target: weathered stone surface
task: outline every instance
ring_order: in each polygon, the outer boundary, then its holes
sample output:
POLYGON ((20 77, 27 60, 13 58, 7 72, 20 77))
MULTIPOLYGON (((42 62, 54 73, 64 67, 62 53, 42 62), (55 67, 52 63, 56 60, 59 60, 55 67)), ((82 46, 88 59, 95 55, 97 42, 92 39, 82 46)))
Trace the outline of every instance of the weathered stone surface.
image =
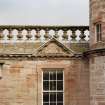
POLYGON ((91 52, 91 53, 89 57, 89 63, 90 79, 90 105, 105 105, 105 50, 104 52, 105 48, 105 0, 90 0, 90 35, 91 33, 90 42, 91 50, 94 50, 89 52, 91 52), (96 24, 101 24, 101 32, 102 40, 98 41, 97 42, 96 28, 96 24))
POLYGON ((55 60, 43 59, 41 60, 32 60, 28 61, 22 60, 23 61, 11 60, 5 60, 5 63, 2 72, 2 78, 0 81, 0 105, 38 105, 42 105, 42 72, 47 68, 56 68, 63 69, 64 71, 64 99, 65 105, 72 105, 78 103, 78 105, 89 105, 89 86, 88 82, 89 76, 88 67, 86 70, 85 68, 87 67, 85 63, 81 60, 80 59, 72 60, 61 60, 57 59, 55 60))
POLYGON ((105 1, 103 0, 99 1, 101 0, 90 0, 90 43, 91 47, 95 45, 93 44, 97 44, 97 39, 96 34, 95 30, 96 32, 96 27, 95 27, 97 23, 100 23, 101 25, 102 30, 101 28, 102 34, 102 41, 104 41, 105 43, 105 30, 104 32, 105 28, 104 25, 105 27, 105 1))
POLYGON ((29 54, 33 52, 35 51, 33 50, 35 50, 41 46, 42 44, 38 42, 39 43, 27 43, 24 42, 20 43, 14 43, 16 44, 12 43, 8 43, 4 44, 5 43, 0 43, 0 54, 4 53, 3 54, 5 53, 6 54, 26 54, 24 53, 28 54, 29 52, 29 54))
POLYGON ((105 56, 97 56, 95 57, 90 58, 90 91, 91 101, 91 105, 101 105, 97 103, 104 102, 105 104, 105 56))

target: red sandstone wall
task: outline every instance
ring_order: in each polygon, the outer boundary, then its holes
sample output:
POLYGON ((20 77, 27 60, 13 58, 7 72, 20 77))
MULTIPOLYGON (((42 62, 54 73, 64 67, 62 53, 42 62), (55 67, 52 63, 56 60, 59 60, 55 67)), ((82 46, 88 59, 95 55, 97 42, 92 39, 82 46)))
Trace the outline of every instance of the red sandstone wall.
POLYGON ((90 60, 90 100, 91 104, 89 105, 105 105, 105 56, 93 56, 95 57, 91 57, 90 60))
POLYGON ((88 65, 87 61, 83 62, 84 61, 80 59, 68 60, 51 60, 43 59, 45 60, 32 61, 24 60, 20 61, 14 60, 6 60, 4 66, 3 65, 2 76, 3 77, 0 81, 0 105, 42 105, 42 68, 63 68, 64 70, 64 101, 65 105, 89 105, 89 76, 88 65))
MULTIPOLYGON (((96 54, 92 55, 94 56, 90 56, 89 66, 91 67, 89 68, 90 74, 90 102, 91 104, 89 105, 105 105, 105 56, 101 56, 101 53, 100 55, 96 54)), ((97 44, 96 40, 95 31, 95 24, 97 23, 101 23, 102 25, 102 41, 105 42, 105 0, 90 0, 90 37, 91 35, 90 39, 90 43, 92 47, 95 43, 96 45, 96 46, 100 44, 97 44)), ((99 47, 97 47, 97 48, 101 47, 99 48, 105 48, 104 46, 105 46, 104 42, 103 45, 101 43, 99 47)))
POLYGON ((91 46, 95 44, 96 43, 95 28, 95 24, 97 23, 101 23, 102 25, 102 40, 105 41, 105 0, 90 0, 90 44, 91 46))

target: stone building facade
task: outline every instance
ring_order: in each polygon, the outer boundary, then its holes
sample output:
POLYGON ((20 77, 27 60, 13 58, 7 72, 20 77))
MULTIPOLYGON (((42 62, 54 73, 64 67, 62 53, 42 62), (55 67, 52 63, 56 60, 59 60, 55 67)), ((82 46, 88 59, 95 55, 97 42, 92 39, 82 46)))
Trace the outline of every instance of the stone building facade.
POLYGON ((88 52, 89 56, 89 63, 90 85, 90 104, 93 105, 104 105, 105 103, 105 67, 104 69, 105 65, 105 1, 103 0, 90 0, 90 37, 91 35, 90 40, 90 51, 88 52))
POLYGON ((104 16, 105 4, 105 0, 90 0, 90 36, 88 35, 89 30, 89 26, 20 26, 16 25, 12 26, 13 25, 7 26, 0 26, 0 105, 105 105, 105 47, 104 28, 105 20, 104 16), (89 38, 90 37, 90 41, 89 38))

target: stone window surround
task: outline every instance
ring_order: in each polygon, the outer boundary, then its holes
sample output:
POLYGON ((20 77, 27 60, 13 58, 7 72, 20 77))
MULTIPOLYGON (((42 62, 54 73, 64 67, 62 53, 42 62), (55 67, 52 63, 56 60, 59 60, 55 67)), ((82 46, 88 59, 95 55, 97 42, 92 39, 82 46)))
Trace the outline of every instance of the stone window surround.
POLYGON ((102 29, 102 25, 101 21, 97 21, 99 22, 94 23, 95 31, 95 39, 96 37, 95 41, 98 42, 102 41, 102 31, 101 27, 102 29))

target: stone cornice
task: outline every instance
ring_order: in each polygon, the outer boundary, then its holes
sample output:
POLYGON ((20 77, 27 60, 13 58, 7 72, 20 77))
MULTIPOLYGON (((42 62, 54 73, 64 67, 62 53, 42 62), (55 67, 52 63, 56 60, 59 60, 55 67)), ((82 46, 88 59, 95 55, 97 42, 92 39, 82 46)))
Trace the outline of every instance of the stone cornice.
POLYGON ((29 60, 42 59, 64 59, 62 60, 67 59, 71 59, 82 58, 82 54, 76 54, 72 56, 64 55, 48 55, 44 56, 46 55, 42 56, 29 54, 0 54, 0 59, 3 60, 12 59, 10 60, 14 59, 19 60, 17 59, 22 60, 26 59, 29 60))
POLYGON ((42 25, 44 26, 38 25, 0 25, 0 28, 5 29, 11 29, 9 28, 13 29, 17 29, 20 28, 25 29, 23 28, 27 29, 31 28, 29 29, 39 28, 43 29, 50 28, 48 29, 52 28, 51 29, 55 28, 53 29, 58 28, 58 29, 61 28, 59 29, 65 28, 69 29, 70 28, 82 28, 87 29, 85 28, 89 29, 89 26, 82 25, 78 26, 80 25, 76 26, 72 25, 73 26, 65 25, 42 25))
POLYGON ((105 48, 98 48, 100 49, 96 48, 98 49, 89 50, 83 53, 84 56, 92 56, 90 55, 98 56, 96 55, 101 56, 105 55, 105 48))

